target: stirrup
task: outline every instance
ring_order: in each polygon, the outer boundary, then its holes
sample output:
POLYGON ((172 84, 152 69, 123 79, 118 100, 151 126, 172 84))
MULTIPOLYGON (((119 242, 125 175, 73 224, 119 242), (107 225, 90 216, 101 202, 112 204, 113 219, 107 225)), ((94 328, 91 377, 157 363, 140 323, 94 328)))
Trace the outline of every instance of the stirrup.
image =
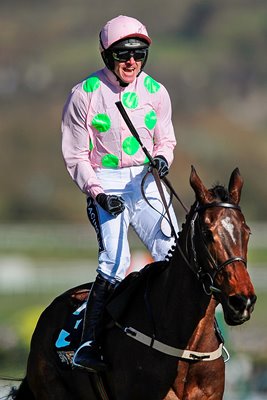
POLYGON ((87 371, 96 373, 99 372, 107 370, 107 366, 101 358, 101 356, 95 342, 93 341, 87 341, 80 346, 75 353, 73 357, 73 366, 79 368, 87 370, 87 371), (79 354, 79 353, 83 352, 84 354, 83 355, 79 354))

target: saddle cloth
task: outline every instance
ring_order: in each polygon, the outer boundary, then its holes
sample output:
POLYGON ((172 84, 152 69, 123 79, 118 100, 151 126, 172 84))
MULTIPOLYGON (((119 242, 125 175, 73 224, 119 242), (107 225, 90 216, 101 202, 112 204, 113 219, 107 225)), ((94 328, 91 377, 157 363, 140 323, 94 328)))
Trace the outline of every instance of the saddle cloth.
MULTIPOLYGON (((66 365, 71 365, 74 352, 78 347, 80 342, 83 326, 83 322, 87 300, 91 289, 88 286, 87 289, 74 288, 70 293, 70 296, 74 301, 75 306, 73 311, 67 315, 63 325, 60 329, 56 336, 55 344, 55 348, 61 362, 66 365)), ((156 262, 156 263, 148 265, 138 272, 133 272, 126 277, 117 287, 106 305, 106 310, 110 320, 116 321, 120 320, 127 311, 128 306, 136 290, 141 287, 143 283, 147 281, 148 277, 152 277, 162 272, 166 267, 166 263, 162 262, 156 262)))

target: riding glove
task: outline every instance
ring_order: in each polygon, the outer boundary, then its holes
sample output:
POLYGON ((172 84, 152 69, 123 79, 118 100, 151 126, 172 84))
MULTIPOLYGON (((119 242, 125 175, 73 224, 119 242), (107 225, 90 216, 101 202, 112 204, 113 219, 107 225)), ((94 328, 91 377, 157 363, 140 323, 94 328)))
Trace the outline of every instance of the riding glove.
POLYGON ((115 195, 106 195, 105 193, 101 193, 96 196, 96 200, 99 205, 106 211, 113 216, 117 216, 124 211, 125 207, 123 198, 115 195))
POLYGON ((168 164, 168 163, 164 156, 159 155, 155 157, 154 158, 155 168, 157 169, 159 174, 160 178, 162 178, 167 175, 169 171, 168 164))

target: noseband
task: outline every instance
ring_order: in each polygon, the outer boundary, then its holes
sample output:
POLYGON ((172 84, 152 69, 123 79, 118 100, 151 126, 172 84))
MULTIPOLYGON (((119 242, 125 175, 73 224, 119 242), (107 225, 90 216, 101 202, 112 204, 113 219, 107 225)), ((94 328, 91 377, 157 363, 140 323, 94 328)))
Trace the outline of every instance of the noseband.
MULTIPOLYGON (((211 295, 213 293, 219 293, 222 291, 213 285, 214 281, 217 274, 224 268, 228 265, 237 262, 242 262, 246 266, 247 262, 246 259, 241 256, 237 256, 231 257, 218 265, 211 254, 209 250, 201 228, 201 222, 200 224, 199 214, 209 208, 219 207, 237 209, 235 210, 241 211, 241 208, 237 205, 225 202, 214 202, 201 206, 197 204, 190 222, 190 229, 188 232, 188 237, 190 237, 191 250, 194 258, 190 262, 191 269, 192 269, 202 283, 204 291, 207 295, 211 295), (197 258, 197 253, 195 245, 196 235, 198 233, 197 241, 201 241, 200 242, 208 260, 209 264, 212 268, 210 272, 206 272, 199 264, 197 258)), ((189 252, 187 248, 187 253, 189 256, 189 252)))

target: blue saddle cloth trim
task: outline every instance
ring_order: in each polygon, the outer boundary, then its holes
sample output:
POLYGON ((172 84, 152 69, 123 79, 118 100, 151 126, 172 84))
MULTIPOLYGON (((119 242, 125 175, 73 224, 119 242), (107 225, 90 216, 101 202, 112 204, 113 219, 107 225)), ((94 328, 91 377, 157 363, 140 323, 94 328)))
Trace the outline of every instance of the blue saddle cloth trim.
POLYGON ((69 316, 65 322, 65 324, 60 331, 55 342, 55 346, 57 350, 72 350, 77 348, 81 338, 84 314, 86 306, 86 301, 81 305, 71 314, 69 316))

